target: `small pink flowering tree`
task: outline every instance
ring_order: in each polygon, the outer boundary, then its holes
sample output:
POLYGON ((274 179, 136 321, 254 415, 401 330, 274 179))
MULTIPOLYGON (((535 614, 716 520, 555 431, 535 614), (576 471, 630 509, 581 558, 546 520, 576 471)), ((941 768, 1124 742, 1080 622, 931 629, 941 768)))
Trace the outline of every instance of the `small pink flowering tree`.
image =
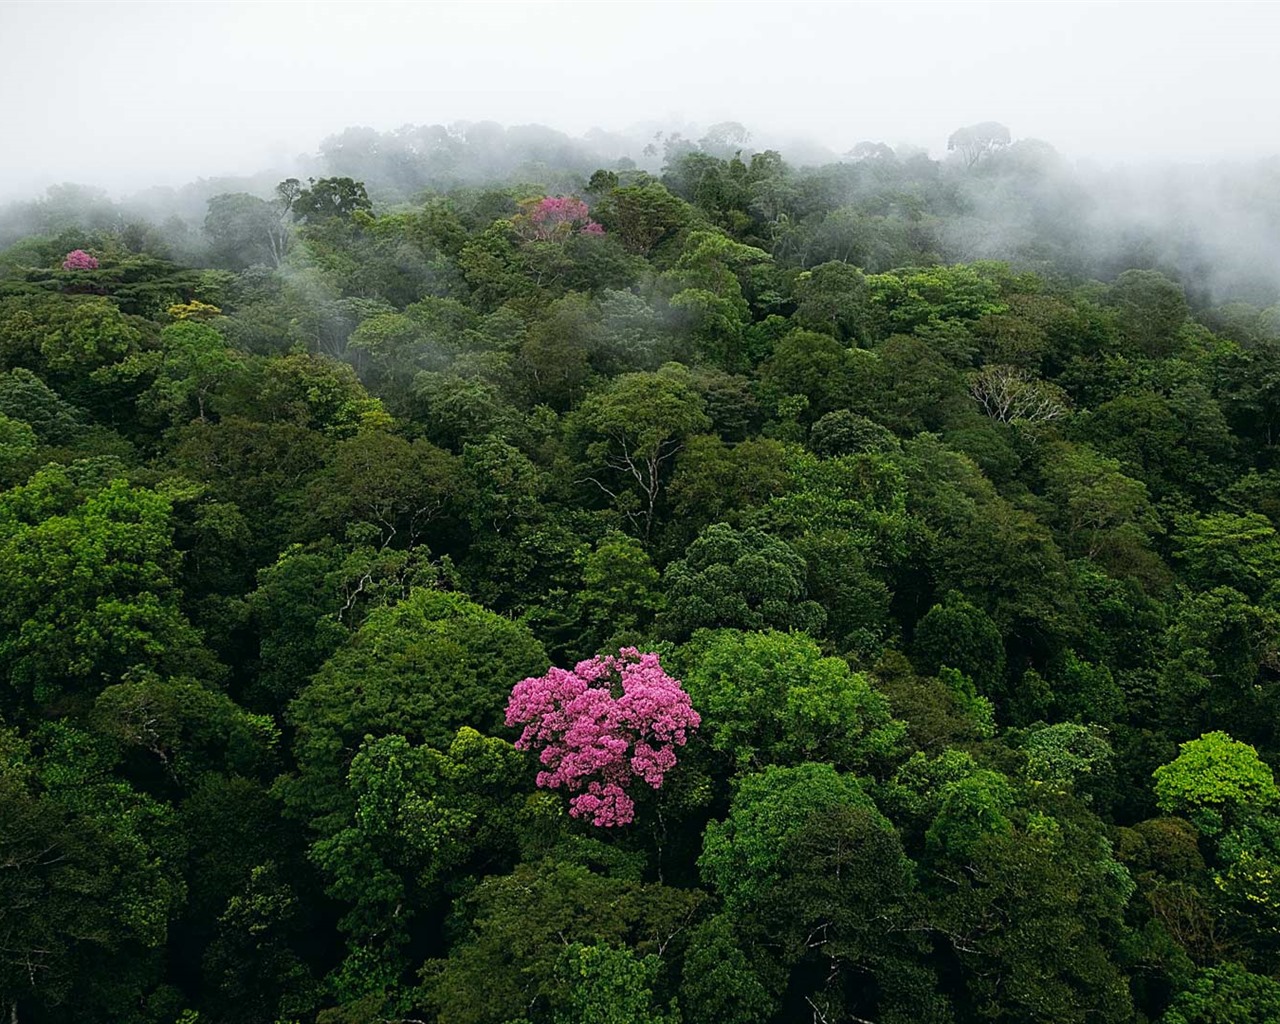
POLYGON ((79 248, 68 253, 62 264, 63 270, 90 270, 99 268, 99 261, 93 256, 79 248))
POLYGON ((513 688, 506 713, 507 726, 523 726, 516 748, 537 751, 544 770, 538 773, 537 785, 547 788, 563 788, 574 794, 570 801, 570 814, 604 827, 628 824, 634 817, 634 802, 626 790, 639 778, 656 790, 676 762, 675 747, 685 745, 689 731, 698 727, 701 719, 681 685, 661 668, 657 654, 624 648, 616 655, 601 656, 581 662, 571 671, 553 667, 543 676, 524 679, 513 688))
POLYGON ((600 235, 604 233, 603 227, 590 219, 587 205, 577 197, 548 196, 523 203, 524 211, 517 220, 526 236, 536 241, 560 240, 576 232, 585 234, 600 235))

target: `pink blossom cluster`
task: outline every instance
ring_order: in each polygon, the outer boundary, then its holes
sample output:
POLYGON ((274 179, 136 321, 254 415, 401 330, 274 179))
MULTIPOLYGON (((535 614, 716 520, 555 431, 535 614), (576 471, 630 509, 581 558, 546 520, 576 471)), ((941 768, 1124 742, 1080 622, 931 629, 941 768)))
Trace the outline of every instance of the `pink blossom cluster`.
POLYGON ((526 204, 526 218, 529 231, 533 239, 543 241, 560 238, 573 232, 576 227, 581 234, 604 235, 604 227, 590 219, 588 207, 583 201, 574 197, 546 196, 539 200, 526 204))
POLYGON ((63 270, 90 270, 99 268, 99 262, 95 257, 79 248, 68 253, 62 264, 63 270))
POLYGON ((575 794, 570 801, 570 815, 589 818, 596 826, 625 825, 634 819, 634 803, 626 789, 638 778, 656 790, 676 762, 675 747, 685 745, 689 731, 699 726, 701 720, 680 682, 663 671, 656 653, 642 654, 634 647, 621 649, 618 655, 601 656, 578 663, 572 671, 553 667, 543 676, 524 679, 513 688, 506 713, 507 726, 524 725, 516 748, 538 750, 545 770, 538 772, 537 785, 546 788, 563 788, 575 794))

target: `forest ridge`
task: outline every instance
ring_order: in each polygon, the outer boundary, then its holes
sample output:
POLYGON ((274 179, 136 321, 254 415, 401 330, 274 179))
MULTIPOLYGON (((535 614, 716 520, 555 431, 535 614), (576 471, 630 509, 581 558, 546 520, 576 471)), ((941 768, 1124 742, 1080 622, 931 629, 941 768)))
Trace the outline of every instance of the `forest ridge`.
MULTIPOLYGON (((1280 282, 1267 262, 1165 226, 1098 228, 1098 204, 1051 149, 990 122, 957 130, 946 160, 865 142, 837 162, 800 168, 726 124, 699 140, 656 139, 648 168, 529 129, 350 131, 327 142, 315 174, 120 202, 71 185, 0 211, 0 685, 0 1018, 12 1024, 785 1024, 1271 1024, 1280 1019, 1280 703, 1280 282)), ((1278 187, 1247 199, 1262 227, 1280 220, 1278 187)))

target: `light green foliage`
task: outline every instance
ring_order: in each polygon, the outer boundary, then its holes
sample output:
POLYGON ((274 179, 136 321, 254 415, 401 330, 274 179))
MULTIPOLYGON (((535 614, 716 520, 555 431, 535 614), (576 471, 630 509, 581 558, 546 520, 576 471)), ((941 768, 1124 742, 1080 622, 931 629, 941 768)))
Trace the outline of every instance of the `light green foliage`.
POLYGON ((1090 781, 1110 771, 1114 755, 1111 745, 1096 731, 1075 723, 1059 723, 1031 730, 1022 745, 1027 757, 1027 777, 1034 783, 1060 790, 1087 790, 1090 781))
POLYGON ((124 478, 82 484, 64 467, 51 466, 37 473, 28 484, 0 495, 0 588, 7 597, 0 611, 0 669, 13 689, 42 703, 83 688, 91 693, 135 665, 176 668, 191 660, 199 638, 180 611, 174 579, 178 559, 172 543, 171 502, 156 491, 131 486, 124 478))
POLYGON ((1151 526, 1146 486, 1124 475, 1118 460, 1101 456, 1086 446, 1060 442, 1046 447, 1043 461, 1047 496, 1060 511, 1064 545, 1068 550, 1093 558, 1125 539, 1118 534, 1124 533, 1131 542, 1142 544, 1151 526))
POLYGON ((243 363, 239 355, 229 348, 217 330, 207 324, 191 320, 181 320, 168 326, 161 332, 159 349, 136 354, 121 363, 112 371, 126 378, 150 376, 153 380, 140 400, 177 423, 186 422, 193 411, 203 422, 214 394, 242 371, 243 363))
POLYGON ((1013 807, 1013 794, 1007 778, 995 771, 976 768, 960 777, 945 783, 940 787, 938 807, 934 820, 925 833, 927 848, 936 856, 961 860, 969 856, 983 837, 1012 833, 1012 825, 1009 815, 1013 807))
POLYGON ((40 352, 47 366, 53 371, 86 372, 117 361, 134 351, 142 339, 141 333, 120 311, 115 304, 105 299, 94 298, 65 306, 48 324, 40 344, 40 352))
POLYGON ((612 189, 602 203, 594 210, 594 215, 609 231, 617 233, 628 251, 645 255, 672 238, 694 219, 695 211, 686 203, 672 194, 660 183, 651 180, 640 184, 612 189))
POLYGON ((769 262, 770 256, 762 250, 735 242, 722 234, 710 231, 693 231, 686 239, 683 252, 669 276, 674 292, 670 300, 672 308, 681 312, 688 318, 689 329, 700 351, 718 365, 733 370, 739 369, 744 360, 744 332, 750 321, 750 309, 743 292, 743 282, 752 267, 769 262))
POLYGON ((1208 733, 1180 745, 1180 753, 1175 760, 1156 769, 1154 776, 1157 802, 1164 812, 1188 816, 1205 834, 1215 834, 1231 823, 1266 813, 1280 801, 1280 794, 1271 769, 1260 760, 1255 749, 1219 731, 1208 733))
POLYGON ((684 684, 704 720, 703 731, 715 748, 729 754, 739 771, 758 770, 768 764, 784 765, 804 761, 830 762, 845 770, 860 768, 891 757, 903 734, 903 726, 891 718, 887 701, 841 658, 823 657, 818 645, 804 633, 746 633, 730 630, 700 633, 680 654, 684 684))
POLYGON ((998 286, 982 265, 968 266, 915 268, 867 277, 870 303, 883 335, 897 332, 908 333, 914 330, 945 327, 977 320, 984 316, 1004 311, 998 286))
POLYGON ((344 438, 353 435, 363 425, 385 425, 386 416, 379 401, 368 394, 349 365, 330 359, 296 352, 265 363, 257 399, 269 420, 286 421, 320 431, 331 437, 344 438))
POLYGON ((630 949, 598 945, 585 946, 579 943, 570 946, 564 953, 560 968, 568 988, 566 1004, 553 1015, 556 1024, 677 1024, 680 1014, 666 1015, 654 1008, 652 988, 661 967, 661 960, 655 954, 639 959, 630 949))
POLYGON ((1227 963, 1222 965, 1201 970, 1187 989, 1178 993, 1170 1007, 1161 1019, 1159 1024, 1266 1024, 1280 1018, 1280 984, 1268 977, 1251 973, 1238 964, 1227 963))
POLYGON ((899 466, 884 457, 872 454, 824 458, 791 446, 788 451, 789 486, 746 519, 751 524, 791 538, 833 531, 849 534, 873 566, 892 562, 905 552, 904 538, 908 528, 904 482, 899 466))
POLYGON ((895 821, 922 833, 937 814, 947 787, 972 775, 979 769, 971 754, 950 746, 934 756, 920 750, 914 753, 898 767, 885 790, 884 805, 895 821))
POLYGON ((990 699, 979 694, 972 679, 958 670, 942 666, 938 671, 938 679, 949 691, 958 710, 971 720, 978 734, 988 738, 995 735, 996 727, 995 723, 994 704, 990 699))

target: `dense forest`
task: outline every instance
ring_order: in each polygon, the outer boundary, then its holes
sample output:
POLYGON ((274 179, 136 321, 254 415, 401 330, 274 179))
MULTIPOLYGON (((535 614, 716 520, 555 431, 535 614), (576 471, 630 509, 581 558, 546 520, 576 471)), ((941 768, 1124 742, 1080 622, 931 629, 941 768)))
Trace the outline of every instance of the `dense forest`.
MULTIPOLYGON (((658 138, 639 159, 534 129, 351 131, 327 141, 310 174, 121 202, 70 185, 0 211, 0 895, 0 1018, 12 1024, 784 1024, 1265 1024, 1280 1016, 1280 310, 1277 265, 1220 251, 1213 237, 1132 220, 1107 230, 1099 200, 1049 147, 988 123, 956 131, 946 160, 865 142, 839 160, 800 167, 724 125, 701 139, 658 138)), ((1248 197, 1259 239, 1280 223, 1279 175, 1248 197)))

